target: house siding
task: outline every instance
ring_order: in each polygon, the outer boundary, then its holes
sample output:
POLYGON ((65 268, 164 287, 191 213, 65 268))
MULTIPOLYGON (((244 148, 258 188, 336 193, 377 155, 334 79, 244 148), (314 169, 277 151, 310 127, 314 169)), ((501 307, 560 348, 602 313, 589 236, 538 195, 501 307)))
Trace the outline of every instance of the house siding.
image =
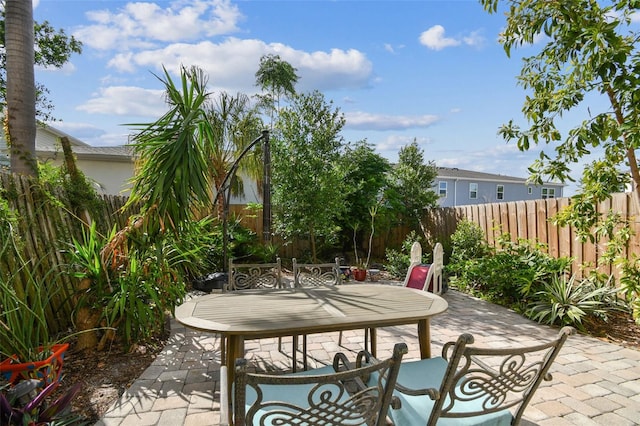
POLYGON ((541 185, 528 184, 525 182, 518 182, 510 181, 507 176, 503 181, 497 180, 463 179, 439 176, 435 179, 433 189, 438 194, 441 182, 446 182, 447 186, 447 194, 439 198, 439 206, 444 207, 449 207, 478 204, 501 202, 542 199, 542 188, 553 188, 555 193, 555 198, 559 198, 563 196, 563 185, 556 183, 548 183, 541 185), (470 198, 470 183, 476 183, 478 187, 476 199, 470 198), (504 189, 504 195, 503 199, 497 199, 497 189, 498 185, 503 185, 504 189), (531 187, 531 193, 528 192, 531 187))

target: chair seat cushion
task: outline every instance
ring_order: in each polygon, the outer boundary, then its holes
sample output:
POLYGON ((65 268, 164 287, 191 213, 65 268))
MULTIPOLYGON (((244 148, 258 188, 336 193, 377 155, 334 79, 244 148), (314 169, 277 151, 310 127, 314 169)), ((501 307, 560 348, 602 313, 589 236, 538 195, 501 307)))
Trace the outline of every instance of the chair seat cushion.
MULTIPOLYGON (((402 362, 398 376, 397 383, 411 389, 421 389, 432 388, 439 389, 446 372, 448 363, 443 357, 437 357, 423 360, 402 362)), ((411 396, 395 390, 394 395, 400 399, 401 409, 389 409, 389 415, 395 425, 426 425, 434 405, 434 401, 427 395, 411 396)), ((450 425, 507 426, 511 424, 512 416, 509 410, 503 410, 498 412, 479 416, 456 418, 438 418, 438 425, 450 425)), ((453 410, 455 412, 466 412, 479 410, 481 401, 457 401, 453 410)), ((371 380, 375 380, 372 374, 371 380)))
MULTIPOLYGON (((262 385, 263 401, 279 401, 299 407, 304 408, 309 408, 308 396, 315 384, 297 384, 295 385, 287 384, 285 385, 262 385)), ((287 376, 318 375, 327 375, 335 372, 332 365, 323 367, 284 375, 287 376)), ((256 401, 257 395, 255 390, 251 387, 247 385, 246 394, 246 403, 245 408, 247 413, 251 406, 256 401)), ((267 409, 259 409, 254 417, 254 424, 272 425, 273 418, 264 423, 259 423, 261 417, 271 411, 267 409)), ((343 394, 337 401, 344 402, 349 398, 349 394, 343 394)), ((360 419, 353 419, 353 424, 363 424, 364 420, 360 419)), ((284 411, 288 409, 284 406, 278 406, 277 409, 284 411)), ((328 384, 323 386, 326 386, 328 390, 332 385, 328 384)), ((297 409, 291 409, 291 412, 297 412, 297 409)), ((333 387, 334 392, 336 387, 333 387)))
POLYGON ((429 271, 429 266, 425 265, 416 265, 411 270, 409 278, 405 287, 423 290, 425 286, 425 282, 429 271))

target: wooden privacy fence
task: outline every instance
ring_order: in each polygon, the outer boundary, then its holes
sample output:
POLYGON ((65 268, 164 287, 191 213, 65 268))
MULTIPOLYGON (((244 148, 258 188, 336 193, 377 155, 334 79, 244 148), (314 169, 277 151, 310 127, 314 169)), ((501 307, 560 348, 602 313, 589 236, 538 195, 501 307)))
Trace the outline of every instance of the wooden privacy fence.
MULTIPOLYGON (((553 224, 552 217, 570 203, 571 198, 559 198, 497 203, 431 209, 425 212, 424 222, 428 232, 428 243, 432 245, 439 241, 449 248, 450 238, 460 221, 465 219, 477 223, 483 230, 490 245, 495 245, 500 235, 508 232, 514 242, 521 238, 539 242, 547 246, 548 253, 554 257, 567 256, 575 259, 572 265, 572 272, 580 274, 596 267, 602 273, 618 276, 619 272, 610 264, 599 264, 604 252, 607 239, 601 239, 593 243, 589 241, 583 242, 579 240, 574 229, 567 227, 560 227, 553 224)), ((631 193, 616 193, 608 200, 596 206, 597 212, 603 214, 617 211, 623 218, 634 219, 638 217, 638 208, 631 193)), ((386 248, 399 248, 409 231, 407 227, 398 227, 375 237, 373 241, 372 254, 375 259, 384 259, 386 248)), ((632 238, 623 255, 629 256, 640 255, 640 221, 631 219, 632 238)), ((285 258, 299 256, 310 248, 307 240, 296 240, 283 247, 279 254, 285 258)), ((243 217, 242 222, 261 235, 261 217, 248 218, 242 206, 233 206, 232 211, 243 217)), ((281 240, 275 239, 274 243, 281 243, 281 240)))
MULTIPOLYGON (((0 173, 0 197, 6 200, 18 219, 16 224, 20 259, 6 254, 0 257, 0 273, 5 280, 17 273, 17 279, 12 280, 17 292, 23 293, 31 276, 44 285, 43 293, 51 297, 51 305, 46 313, 48 322, 53 333, 67 330, 72 324, 73 296, 75 285, 67 270, 65 252, 69 250, 73 237, 81 241, 82 233, 82 222, 74 214, 62 190, 42 185, 26 177, 4 173, 0 173)), ((120 214, 119 210, 126 201, 126 197, 116 196, 102 196, 102 208, 100 212, 93 212, 93 218, 99 231, 106 234, 116 223, 120 229, 126 225, 128 214, 120 214)))
MULTIPOLYGON (((73 303, 74 283, 65 267, 67 260, 64 254, 73 238, 81 238, 82 227, 80 221, 72 212, 72 207, 66 201, 62 190, 43 187, 27 178, 0 172, 0 197, 8 201, 9 207, 17 214, 22 258, 28 261, 29 270, 21 269, 19 259, 2 256, 0 260, 0 273, 4 279, 18 273, 21 277, 17 282, 26 282, 30 273, 39 277, 46 277, 45 284, 53 300, 53 306, 47 314, 54 332, 65 330, 71 326, 73 303)), ((550 218, 571 202, 569 198, 556 199, 524 201, 432 209, 425 213, 424 222, 428 230, 428 243, 442 242, 446 247, 450 247, 449 241, 459 222, 464 219, 477 223, 484 231, 489 244, 494 244, 502 233, 508 232, 514 242, 520 238, 538 241, 548 246, 548 252, 554 257, 565 256, 574 257, 573 271, 578 273, 581 264, 597 265, 604 251, 605 239, 595 243, 579 241, 574 230, 553 225, 550 218)), ((119 230, 125 226, 131 212, 119 212, 127 199, 122 196, 103 196, 102 211, 93 213, 99 231, 106 234, 115 224, 119 230)), ((375 236, 372 246, 372 258, 384 260, 386 248, 399 248, 410 230, 405 227, 397 227, 375 236)), ((600 213, 617 212, 626 218, 635 219, 639 213, 631 194, 619 193, 596 207, 600 213)), ((303 238, 286 241, 277 238, 272 242, 281 246, 279 255, 285 259, 302 258, 309 249, 309 242, 303 238)), ((231 212, 241 216, 241 222, 261 236, 262 220, 260 216, 237 205, 231 207, 231 212)), ((628 256, 640 255, 640 223, 634 219, 632 225, 633 237, 624 254, 628 256)), ((602 273, 617 275, 617 271, 609 265, 600 265, 599 269, 602 273)), ((346 254, 352 256, 352 248, 346 254)))
MULTIPOLYGON (((570 198, 522 201, 503 203, 484 204, 455 207, 455 216, 457 220, 464 218, 478 224, 484 231, 489 244, 495 245, 497 238, 503 233, 509 233, 513 242, 520 238, 539 241, 547 246, 549 254, 555 257, 573 257, 575 260, 572 266, 572 272, 582 274, 581 265, 587 265, 585 272, 596 267, 602 273, 618 276, 619 272, 610 264, 598 265, 603 255, 607 239, 601 239, 595 242, 581 242, 573 228, 556 226, 552 222, 551 218, 570 203, 570 198)), ((631 193, 615 193, 610 199, 595 206, 598 213, 607 214, 611 212, 618 213, 624 218, 630 219, 633 235, 623 255, 629 256, 640 255, 640 224, 636 219, 638 215, 638 209, 631 193)))

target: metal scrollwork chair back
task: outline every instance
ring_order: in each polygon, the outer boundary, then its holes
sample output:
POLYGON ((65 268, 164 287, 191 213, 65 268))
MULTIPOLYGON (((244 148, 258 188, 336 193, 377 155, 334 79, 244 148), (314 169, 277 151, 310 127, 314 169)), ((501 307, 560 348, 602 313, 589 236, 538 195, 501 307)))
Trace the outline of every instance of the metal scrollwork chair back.
MULTIPOLYGON (((283 287, 282 281, 281 262, 280 258, 277 258, 276 262, 272 263, 253 264, 243 263, 234 263, 233 259, 229 259, 228 281, 223 288, 223 292, 228 292, 255 289, 277 289, 283 287)), ((221 361, 223 364, 226 360, 226 339, 221 337, 221 361)))
POLYGON ((401 409, 389 411, 395 424, 412 425, 435 425, 441 419, 447 419, 447 424, 456 424, 456 419, 463 421, 465 425, 478 424, 515 425, 519 423, 526 407, 542 381, 552 379, 549 369, 567 338, 574 330, 569 326, 559 331, 557 338, 550 341, 527 347, 503 348, 483 348, 471 346, 474 340, 470 334, 463 334, 454 342, 449 342, 443 346, 442 357, 403 363, 396 384, 396 390, 401 402, 401 409))
MULTIPOLYGON (((343 282, 340 268, 339 258, 335 258, 334 263, 321 263, 317 264, 303 263, 298 263, 297 258, 292 258, 294 281, 294 287, 304 287, 309 288, 331 286, 339 285, 343 282)), ((296 353, 298 345, 298 336, 293 335, 293 345, 292 356, 294 373, 297 368, 296 353)), ((303 334, 303 367, 306 371, 308 367, 307 350, 307 336, 303 334)), ((281 337, 278 343, 278 349, 282 351, 281 337)))
POLYGON ((298 263, 296 257, 291 260, 293 264, 294 284, 295 287, 313 287, 339 285, 342 283, 339 258, 335 259, 334 263, 311 264, 305 263, 298 263))
POLYGON ((394 404, 393 389, 403 355, 407 353, 406 343, 395 344, 392 358, 355 368, 342 353, 335 356, 333 365, 319 369, 284 375, 248 373, 247 361, 243 359, 236 360, 234 396, 234 425, 241 425, 385 425, 389 406, 394 404), (375 372, 386 379, 365 384, 366 378, 375 372))
POLYGON ((279 257, 275 263, 250 264, 240 263, 235 263, 231 258, 229 262, 229 277, 227 285, 225 287, 225 291, 231 291, 266 288, 282 288, 282 282, 281 261, 279 257))

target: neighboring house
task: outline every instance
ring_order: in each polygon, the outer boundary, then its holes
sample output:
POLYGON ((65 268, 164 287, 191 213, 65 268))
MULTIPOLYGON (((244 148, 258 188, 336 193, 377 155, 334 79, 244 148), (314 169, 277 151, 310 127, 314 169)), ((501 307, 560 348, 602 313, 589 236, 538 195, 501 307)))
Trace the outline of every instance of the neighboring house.
MULTIPOLYGON (((51 126, 44 126, 38 125, 36 137, 36 155, 41 162, 51 162, 56 165, 61 165, 63 160, 63 153, 59 139, 66 136, 70 141, 77 165, 87 178, 96 183, 96 188, 99 193, 114 195, 128 195, 131 187, 130 180, 134 176, 135 164, 131 149, 125 146, 103 147, 94 147, 51 126)), ((245 204, 249 202, 256 202, 260 200, 256 183, 244 178, 245 197, 231 197, 231 204, 245 204)), ((9 169, 10 164, 4 136, 0 136, 0 170, 9 169)))
POLYGON ((502 175, 478 172, 453 168, 438 167, 438 174, 434 181, 434 190, 440 196, 438 204, 442 207, 447 207, 476 204, 552 198, 558 198, 563 196, 564 183, 547 182, 542 185, 528 184, 527 179, 502 175))
MULTIPOLYGON (((87 178, 96 183, 96 188, 99 193, 115 195, 128 195, 130 186, 128 180, 133 176, 134 168, 134 160, 130 149, 125 146, 105 147, 93 147, 51 126, 38 125, 36 132, 36 154, 40 162, 50 162, 56 165, 61 165, 63 160, 63 153, 59 139, 66 136, 69 140, 79 168, 87 178)), ((0 152, 6 159, 7 151, 5 139, 1 135, 0 140, 0 152)))

